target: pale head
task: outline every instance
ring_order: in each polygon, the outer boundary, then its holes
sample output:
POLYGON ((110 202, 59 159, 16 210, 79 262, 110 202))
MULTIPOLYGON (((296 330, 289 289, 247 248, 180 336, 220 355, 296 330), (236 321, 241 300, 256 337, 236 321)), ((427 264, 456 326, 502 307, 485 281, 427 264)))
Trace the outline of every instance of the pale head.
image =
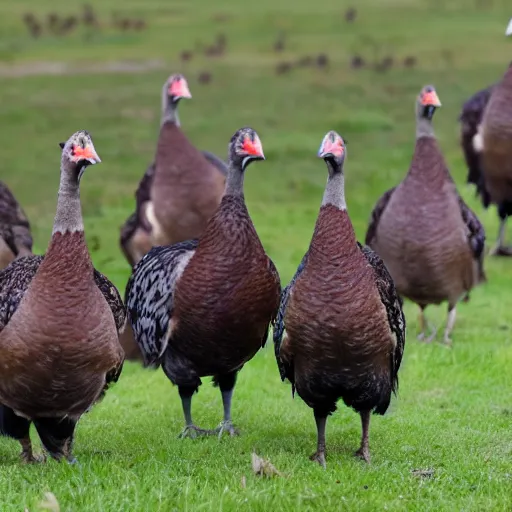
POLYGON ((59 144, 62 149, 62 163, 64 168, 70 172, 73 172, 79 182, 87 166, 102 162, 96 151, 90 134, 85 130, 81 130, 73 134, 65 143, 59 144))
POLYGON ((344 160, 346 155, 346 146, 342 137, 335 131, 330 130, 324 137, 317 154, 318 157, 323 159, 327 162, 330 162, 334 164, 334 168, 340 167, 344 160))
POLYGON ((508 24, 507 28, 506 29, 505 35, 508 36, 512 35, 512 19, 511 19, 508 24))
POLYGON ((188 99, 192 98, 188 85, 187 81, 183 75, 179 74, 172 74, 167 80, 164 85, 164 95, 168 98, 170 102, 175 104, 179 102, 182 98, 188 99))
POLYGON ((422 88, 418 97, 416 101, 416 109, 418 117, 427 119, 432 120, 434 113, 437 108, 441 107, 441 103, 438 96, 434 86, 430 85, 427 85, 422 88))
POLYGON ((228 153, 229 159, 232 165, 239 168, 244 171, 250 162, 257 160, 265 160, 261 142, 257 133, 251 127, 245 127, 238 130, 231 138, 228 148, 228 153))

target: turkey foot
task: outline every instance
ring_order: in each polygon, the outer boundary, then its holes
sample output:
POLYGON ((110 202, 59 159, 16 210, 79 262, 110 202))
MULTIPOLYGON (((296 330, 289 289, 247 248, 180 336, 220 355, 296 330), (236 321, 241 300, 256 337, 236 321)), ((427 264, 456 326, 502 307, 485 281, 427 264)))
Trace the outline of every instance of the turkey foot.
POLYGON ((310 456, 310 460, 315 461, 319 464, 325 469, 326 469, 326 463, 325 450, 319 450, 310 456))
POLYGON ((231 436, 237 436, 239 435, 239 431, 235 428, 231 420, 223 420, 219 426, 215 431, 218 435, 219 440, 222 437, 225 432, 229 434, 231 436))
POLYGON ((212 435, 217 432, 210 430, 202 429, 192 424, 193 425, 186 425, 182 432, 179 434, 178 438, 182 439, 187 438, 195 439, 199 437, 212 435))

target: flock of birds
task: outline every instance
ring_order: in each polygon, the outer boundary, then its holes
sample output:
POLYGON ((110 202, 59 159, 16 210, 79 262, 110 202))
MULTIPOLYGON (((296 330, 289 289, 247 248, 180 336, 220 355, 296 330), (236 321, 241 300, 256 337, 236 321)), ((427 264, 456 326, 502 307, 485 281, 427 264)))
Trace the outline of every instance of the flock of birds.
MULTIPOLYGON (((28 12, 23 15, 23 21, 30 35, 36 40, 46 34, 60 37, 68 35, 81 25, 88 31, 86 36, 90 37, 93 31, 98 31, 106 23, 100 21, 92 6, 85 3, 82 7, 82 13, 64 16, 57 12, 50 12, 44 17, 37 17, 33 12, 28 12)), ((140 31, 145 29, 147 25, 145 19, 126 17, 117 12, 113 12, 109 25, 123 32, 130 31, 140 31)))
MULTIPOLYGON (((120 376, 125 358, 142 360, 146 367, 160 368, 179 391, 186 425, 180 436, 236 434, 231 415, 231 401, 238 373, 265 344, 272 325, 276 360, 281 375, 313 410, 317 426, 318 448, 311 458, 325 467, 325 433, 327 417, 334 412, 339 399, 360 414, 362 425, 361 443, 356 455, 368 462, 370 413, 384 414, 395 391, 405 343, 405 320, 402 308, 402 296, 418 304, 421 312, 421 340, 433 341, 437 333, 428 334, 424 311, 428 305, 448 302, 449 313, 443 341, 449 344, 458 300, 467 300, 473 287, 485 280, 483 265, 485 234, 480 221, 459 196, 433 132, 432 119, 441 104, 434 86, 423 86, 416 100, 416 145, 410 168, 401 183, 384 193, 372 212, 364 246, 357 242, 345 201, 345 141, 333 130, 323 138, 317 155, 326 163, 328 178, 311 242, 291 282, 282 290, 278 270, 263 248, 244 201, 244 177, 250 163, 265 159, 261 139, 251 127, 240 128, 229 141, 227 162, 194 146, 181 130, 177 109, 180 100, 192 97, 184 75, 171 75, 163 86, 161 127, 155 155, 136 191, 136 209, 121 229, 120 245, 132 269, 123 301, 114 285, 93 267, 85 241, 79 193, 80 182, 88 166, 101 163, 89 132, 78 131, 62 144, 59 193, 51 240, 44 256, 33 255, 30 225, 17 201, 4 184, 0 184, 0 433, 20 441, 24 462, 41 460, 33 452, 28 429, 33 422, 46 453, 55 459, 75 462, 72 449, 76 423, 120 376), (205 376, 212 376, 222 395, 223 417, 218 429, 201 429, 192 421, 191 400, 205 376)), ((503 244, 503 228, 512 200, 512 66, 499 83, 465 103, 462 115, 462 142, 470 170, 468 179, 476 185, 485 205, 496 203, 503 221, 495 254, 512 254, 503 244)))

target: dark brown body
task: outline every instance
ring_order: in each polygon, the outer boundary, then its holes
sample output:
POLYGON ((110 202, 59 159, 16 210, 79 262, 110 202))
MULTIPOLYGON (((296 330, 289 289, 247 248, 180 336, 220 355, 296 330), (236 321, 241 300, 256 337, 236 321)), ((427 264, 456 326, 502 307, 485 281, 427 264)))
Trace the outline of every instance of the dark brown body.
POLYGON ((354 232, 347 212, 328 205, 321 208, 309 252, 307 265, 295 284, 285 316, 286 334, 279 352, 283 360, 293 361, 295 384, 298 393, 306 403, 322 416, 334 411, 337 399, 341 397, 348 406, 352 406, 358 411, 367 411, 379 406, 381 401, 389 401, 393 377, 390 364, 396 343, 389 326, 386 312, 375 283, 375 273, 357 245, 354 232))
POLYGON ((417 140, 416 149, 409 173, 400 185, 393 192, 378 224, 371 246, 383 259, 392 276, 399 294, 408 298, 421 305, 437 304, 447 300, 454 305, 461 296, 478 283, 478 268, 468 242, 468 229, 462 217, 455 185, 450 176, 435 139, 431 137, 423 137, 417 140))
POLYGON ((164 123, 161 128, 155 162, 156 168, 151 190, 151 212, 147 215, 153 227, 153 245, 166 245, 185 240, 199 237, 204 230, 208 221, 218 206, 224 192, 225 178, 214 165, 208 162, 201 152, 194 147, 175 123, 164 123))
POLYGON ((176 368, 180 360, 188 371, 171 371, 171 378, 177 385, 197 385, 197 378, 201 376, 227 374, 239 369, 256 354, 265 342, 269 324, 276 312, 279 303, 280 285, 278 276, 272 272, 269 261, 259 240, 242 198, 227 196, 222 199, 221 207, 211 220, 205 233, 200 239, 198 248, 183 272, 176 289, 171 339, 166 354, 164 369, 171 363, 176 368))
POLYGON ((106 374, 122 364, 123 355, 111 309, 94 281, 92 264, 85 244, 83 231, 71 234, 55 234, 48 249, 47 255, 38 270, 16 312, 0 334, 0 348, 3 354, 0 363, 0 402, 11 408, 18 414, 29 419, 41 417, 63 417, 78 418, 99 398, 106 385, 106 374))
POLYGON ((512 200, 512 68, 509 68, 505 74, 503 80, 494 88, 485 111, 482 124, 483 142, 482 161, 486 185, 493 203, 498 203, 512 200))

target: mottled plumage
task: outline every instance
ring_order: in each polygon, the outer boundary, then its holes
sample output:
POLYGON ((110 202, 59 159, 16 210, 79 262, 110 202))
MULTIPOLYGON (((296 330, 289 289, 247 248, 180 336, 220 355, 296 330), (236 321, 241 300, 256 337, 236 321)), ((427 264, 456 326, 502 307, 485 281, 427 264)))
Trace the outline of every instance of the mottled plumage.
POLYGON ((246 208, 243 196, 243 170, 250 160, 263 158, 258 136, 250 129, 239 130, 230 144, 230 164, 224 197, 199 239, 152 249, 135 267, 127 288, 128 317, 146 364, 161 364, 166 375, 177 386, 182 399, 186 423, 185 434, 206 433, 193 425, 190 410, 191 397, 201 384, 201 377, 213 376, 222 393, 225 411, 224 421, 219 430, 234 433, 230 415, 231 395, 235 384, 237 372, 252 358, 265 342, 270 324, 275 318, 279 302, 280 284, 276 268, 265 253, 246 208))
POLYGON ((145 365, 157 366, 160 364, 160 358, 167 348, 169 323, 173 315, 174 303, 174 296, 176 284, 198 245, 197 239, 178 243, 170 246, 163 246, 153 247, 147 255, 135 266, 127 285, 125 299, 128 312, 133 330, 144 357, 145 365))

